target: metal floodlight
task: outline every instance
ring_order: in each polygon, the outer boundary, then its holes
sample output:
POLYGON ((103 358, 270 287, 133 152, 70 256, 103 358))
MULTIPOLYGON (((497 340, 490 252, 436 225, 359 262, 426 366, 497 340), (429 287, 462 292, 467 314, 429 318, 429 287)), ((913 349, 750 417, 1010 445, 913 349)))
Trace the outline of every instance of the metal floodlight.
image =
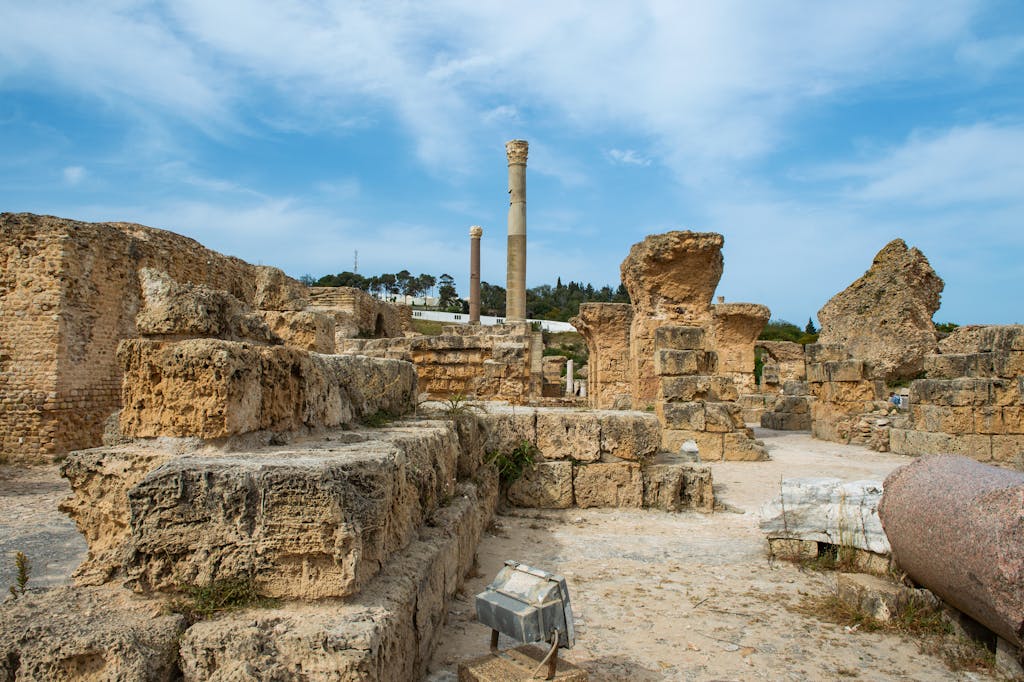
POLYGON ((548 642, 552 647, 540 665, 548 664, 547 679, 553 679, 557 662, 557 648, 571 648, 575 642, 573 618, 567 586, 564 577, 509 560, 486 589, 476 596, 476 609, 478 621, 492 628, 490 649, 496 654, 499 632, 521 643, 548 642))

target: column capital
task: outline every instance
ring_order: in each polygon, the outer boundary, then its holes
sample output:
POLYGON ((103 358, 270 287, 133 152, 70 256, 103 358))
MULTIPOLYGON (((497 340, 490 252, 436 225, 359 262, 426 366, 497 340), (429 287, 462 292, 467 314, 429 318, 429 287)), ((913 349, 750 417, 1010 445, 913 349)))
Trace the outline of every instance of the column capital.
POLYGON ((528 142, 525 140, 512 140, 505 143, 507 158, 509 164, 526 164, 528 152, 528 142))
POLYGON ((483 231, 483 227, 476 225, 472 225, 469 230, 469 234, 471 238, 478 238, 482 237, 483 231))

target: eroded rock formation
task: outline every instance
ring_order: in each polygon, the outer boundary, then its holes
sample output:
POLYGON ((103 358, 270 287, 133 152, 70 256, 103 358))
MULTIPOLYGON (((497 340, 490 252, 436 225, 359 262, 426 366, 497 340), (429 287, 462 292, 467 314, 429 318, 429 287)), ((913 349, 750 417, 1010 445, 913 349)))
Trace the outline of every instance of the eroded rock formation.
POLYGON ((938 342, 932 318, 939 306, 944 282, 933 270, 922 252, 915 248, 908 248, 903 240, 895 239, 879 251, 867 272, 846 289, 835 296, 817 313, 821 326, 818 343, 843 345, 853 358, 868 363, 870 377, 888 380, 913 377, 923 370, 925 356, 937 350, 938 342))

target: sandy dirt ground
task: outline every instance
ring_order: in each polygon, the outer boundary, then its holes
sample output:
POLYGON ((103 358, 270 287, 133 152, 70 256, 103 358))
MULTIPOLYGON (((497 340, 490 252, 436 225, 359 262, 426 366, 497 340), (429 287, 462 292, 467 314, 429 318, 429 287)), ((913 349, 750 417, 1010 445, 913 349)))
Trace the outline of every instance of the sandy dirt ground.
MULTIPOLYGON (((458 662, 487 653, 489 630, 475 621, 473 598, 510 558, 566 576, 576 621, 577 645, 561 655, 589 671, 591 681, 718 680, 994 680, 982 674, 950 672, 938 658, 920 653, 914 641, 894 635, 853 631, 796 614, 785 608, 806 593, 821 594, 834 588, 834 576, 767 560, 765 540, 758 529, 758 508, 778 491, 780 478, 816 475, 878 480, 909 459, 811 439, 808 434, 759 430, 774 459, 761 463, 714 463, 715 494, 731 510, 708 514, 626 510, 504 511, 479 547, 479 576, 468 581, 462 596, 451 605, 446 629, 431 664, 430 682, 453 682, 458 662)), ((73 523, 57 510, 57 503, 71 492, 54 467, 17 468, 0 466, 0 586, 5 594, 15 577, 13 553, 23 550, 34 563, 30 586, 38 588, 64 583, 85 555, 86 545, 73 523)), ((502 638, 501 648, 514 645, 502 638)))
MULTIPOLYGON (((823 594, 835 587, 835 574, 803 570, 789 563, 768 561, 766 542, 758 527, 760 506, 778 492, 780 479, 801 476, 835 476, 846 480, 883 479, 888 472, 910 459, 812 439, 808 434, 757 429, 773 456, 767 463, 713 463, 716 496, 732 510, 711 515, 652 511, 571 509, 564 511, 504 510, 478 549, 480 576, 467 581, 463 596, 449 611, 448 626, 431 663, 430 682, 454 681, 458 662, 487 654, 490 630, 476 622, 473 600, 509 558, 566 576, 576 622, 577 646, 561 655, 589 672, 591 681, 717 680, 995 680, 980 673, 951 672, 939 658, 921 653, 913 641, 898 635, 861 632, 796 614, 785 607, 800 600, 802 593, 823 594)), ((502 637, 501 649, 515 645, 502 637)))
POLYGON ((18 467, 3 465, 0 469, 0 600, 6 595, 9 587, 15 583, 16 570, 14 560, 15 553, 21 551, 28 557, 32 565, 29 585, 34 588, 55 586, 69 582, 70 575, 86 555, 87 547, 85 540, 71 520, 57 509, 58 503, 72 492, 67 481, 60 477, 56 466, 18 467))

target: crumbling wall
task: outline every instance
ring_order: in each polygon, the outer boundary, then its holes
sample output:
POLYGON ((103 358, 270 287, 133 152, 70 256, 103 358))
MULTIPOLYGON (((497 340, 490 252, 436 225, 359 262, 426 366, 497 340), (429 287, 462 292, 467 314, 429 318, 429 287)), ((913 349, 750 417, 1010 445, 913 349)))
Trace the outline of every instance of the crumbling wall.
POLYGON ((629 409, 633 408, 631 371, 630 333, 633 311, 631 304, 607 303, 585 303, 580 305, 579 314, 570 321, 585 339, 588 347, 588 396, 592 405, 598 409, 629 409))
POLYGON ((720 303, 712 306, 713 323, 711 327, 711 337, 710 346, 715 349, 718 359, 717 374, 731 378, 740 394, 752 393, 757 390, 755 372, 755 343, 770 318, 770 312, 767 307, 759 304, 741 303, 720 303))
POLYGON ((662 447, 671 452, 678 451, 685 441, 696 441, 702 461, 767 459, 767 452, 761 443, 752 439, 752 433, 745 428, 735 386, 732 377, 716 375, 717 353, 705 349, 705 331, 701 327, 665 326, 657 330, 655 338, 655 369, 659 382, 659 395, 656 411, 663 426, 662 447))
POLYGON ((806 348, 807 358, 807 381, 814 400, 811 405, 812 434, 819 439, 845 443, 856 442, 857 426, 861 420, 861 416, 879 409, 886 410, 884 381, 872 379, 870 365, 861 360, 851 359, 845 347, 840 345, 808 344, 806 348))
POLYGON ((381 339, 341 339, 338 344, 339 353, 408 360, 415 365, 420 390, 434 397, 469 396, 479 399, 497 399, 521 402, 532 396, 539 396, 542 379, 539 359, 543 349, 535 343, 535 335, 526 323, 492 326, 468 325, 452 325, 444 327, 442 334, 434 336, 415 336, 381 339))
POLYGON ((908 421, 891 430, 891 451, 901 454, 960 454, 979 461, 1024 469, 1024 331, 1024 325, 970 327, 959 330, 942 342, 943 353, 926 356, 924 367, 928 378, 913 381, 910 386, 908 421))
POLYGON ((141 289, 137 273, 141 268, 156 267, 180 282, 203 283, 231 292, 235 297, 252 303, 257 290, 252 266, 204 248, 193 240, 166 231, 125 223, 85 223, 56 217, 0 213, 0 247, 5 255, 0 291, 0 360, 6 370, 0 373, 0 426, 4 455, 15 461, 40 462, 70 450, 99 444, 105 420, 119 405, 120 374, 115 355, 118 341, 134 335, 134 318, 141 304, 141 289))
POLYGON ((755 350, 760 349, 763 366, 761 385, 761 391, 778 390, 788 381, 806 381, 805 354, 804 345, 788 341, 763 341, 759 340, 754 343, 755 350))
POLYGON ((351 287, 308 287, 311 309, 331 314, 335 321, 337 344, 341 345, 342 340, 352 338, 382 338, 399 337, 411 329, 412 309, 408 306, 381 301, 359 289, 351 287))

